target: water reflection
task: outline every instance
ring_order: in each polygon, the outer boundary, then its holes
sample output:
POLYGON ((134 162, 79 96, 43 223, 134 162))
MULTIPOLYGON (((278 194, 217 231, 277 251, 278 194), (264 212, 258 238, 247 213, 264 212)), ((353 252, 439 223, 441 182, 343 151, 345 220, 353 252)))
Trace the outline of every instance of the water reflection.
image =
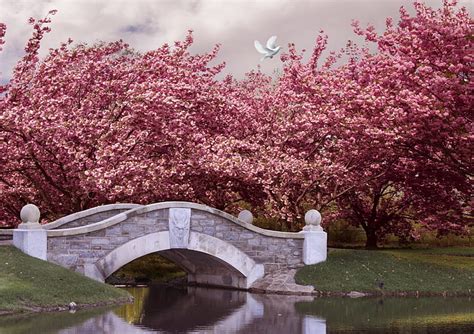
MULTIPOLYGON (((229 290, 194 288, 177 288, 169 287, 150 289, 141 314, 139 318, 134 315, 132 319, 126 316, 130 314, 137 314, 135 311, 129 312, 130 306, 135 310, 135 305, 126 306, 116 311, 119 316, 137 325, 163 332, 188 332, 201 329, 213 328, 222 333, 224 329, 229 332, 237 332, 239 328, 263 316, 263 304, 255 300, 251 295, 241 291, 229 290)), ((141 289, 133 289, 131 293, 136 294, 141 289)))
POLYGON ((80 311, 75 314, 63 313, 54 313, 18 318, 0 318, 0 334, 47 333, 75 334, 80 333, 134 334, 155 333, 254 333, 291 334, 363 333, 474 333, 474 301, 467 298, 409 298, 365 299, 321 298, 251 294, 241 291, 195 288, 154 287, 128 289, 135 297, 135 303, 112 309, 92 310, 80 311))
POLYGON ((297 312, 309 316, 322 317, 327 321, 328 333, 352 333, 356 332, 373 333, 474 333, 474 300, 467 298, 452 298, 430 297, 428 298, 361 298, 357 299, 343 298, 320 298, 310 302, 299 302, 295 304, 297 312))
MULTIPOLYGON (((301 315, 295 312, 295 301, 313 301, 311 297, 270 296, 250 294, 242 291, 198 288, 189 288, 179 289, 170 287, 166 289, 155 288, 150 290, 139 317, 136 304, 127 305, 115 311, 118 316, 130 323, 145 330, 152 330, 162 333, 263 333, 267 332, 276 333, 304 333, 304 328, 301 315)), ((141 289, 130 289, 131 294, 139 293, 141 289)), ((317 332, 312 331, 307 333, 325 333, 325 330, 317 332)), ((319 321, 324 325, 324 320, 319 321)), ((134 302, 139 303, 138 298, 134 302)))

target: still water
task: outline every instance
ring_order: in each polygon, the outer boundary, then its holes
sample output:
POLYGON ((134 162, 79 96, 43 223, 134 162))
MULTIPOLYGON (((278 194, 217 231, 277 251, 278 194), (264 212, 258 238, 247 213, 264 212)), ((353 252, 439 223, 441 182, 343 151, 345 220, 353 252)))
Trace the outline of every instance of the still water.
POLYGON ((474 333, 474 300, 467 298, 361 298, 357 299, 341 298, 321 298, 252 294, 240 291, 188 287, 184 288, 160 287, 127 289, 135 298, 135 302, 121 307, 80 311, 73 314, 64 312, 43 314, 18 318, 0 318, 0 334, 46 333, 77 334, 96 334, 105 333, 109 334, 180 333, 232 333, 284 334, 369 333, 441 333, 445 334, 474 333))

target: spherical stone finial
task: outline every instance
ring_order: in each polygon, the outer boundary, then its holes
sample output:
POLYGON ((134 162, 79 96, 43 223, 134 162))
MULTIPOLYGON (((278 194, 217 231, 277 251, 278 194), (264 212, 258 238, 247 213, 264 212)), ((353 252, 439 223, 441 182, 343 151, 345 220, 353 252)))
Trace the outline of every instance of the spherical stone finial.
POLYGON ((253 220, 253 214, 248 210, 244 210, 240 212, 238 216, 238 219, 246 223, 251 224, 252 224, 253 220))
POLYGON ((307 211, 305 215, 305 223, 308 225, 320 225, 321 221, 321 214, 316 210, 312 209, 308 211, 307 211))
POLYGON ((27 204, 22 208, 20 213, 20 217, 23 223, 39 223, 40 215, 40 211, 38 207, 36 205, 32 204, 27 204))

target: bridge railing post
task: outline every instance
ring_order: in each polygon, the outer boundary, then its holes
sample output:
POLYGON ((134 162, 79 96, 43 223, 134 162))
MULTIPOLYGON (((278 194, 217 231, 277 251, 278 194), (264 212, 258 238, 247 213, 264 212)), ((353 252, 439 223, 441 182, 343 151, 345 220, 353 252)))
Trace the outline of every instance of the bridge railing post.
POLYGON ((325 261, 327 258, 327 234, 320 225, 321 221, 321 214, 316 210, 309 210, 305 215, 305 221, 306 225, 300 233, 304 233, 303 254, 303 263, 307 265, 314 264, 325 261))
POLYGON ((37 206, 31 204, 27 204, 21 209, 20 216, 22 223, 13 232, 13 245, 25 253, 29 255, 43 260, 47 260, 47 231, 39 224, 40 212, 37 206))

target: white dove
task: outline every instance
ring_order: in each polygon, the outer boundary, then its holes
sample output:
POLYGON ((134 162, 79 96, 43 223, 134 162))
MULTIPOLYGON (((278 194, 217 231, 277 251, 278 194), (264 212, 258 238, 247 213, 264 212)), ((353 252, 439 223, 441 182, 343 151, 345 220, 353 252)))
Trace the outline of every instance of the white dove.
POLYGON ((280 51, 281 47, 282 46, 276 46, 275 44, 277 37, 278 36, 271 36, 268 40, 265 47, 263 47, 259 41, 255 40, 254 43, 256 50, 260 53, 265 55, 261 58, 261 62, 262 61, 267 58, 272 58, 280 51))

